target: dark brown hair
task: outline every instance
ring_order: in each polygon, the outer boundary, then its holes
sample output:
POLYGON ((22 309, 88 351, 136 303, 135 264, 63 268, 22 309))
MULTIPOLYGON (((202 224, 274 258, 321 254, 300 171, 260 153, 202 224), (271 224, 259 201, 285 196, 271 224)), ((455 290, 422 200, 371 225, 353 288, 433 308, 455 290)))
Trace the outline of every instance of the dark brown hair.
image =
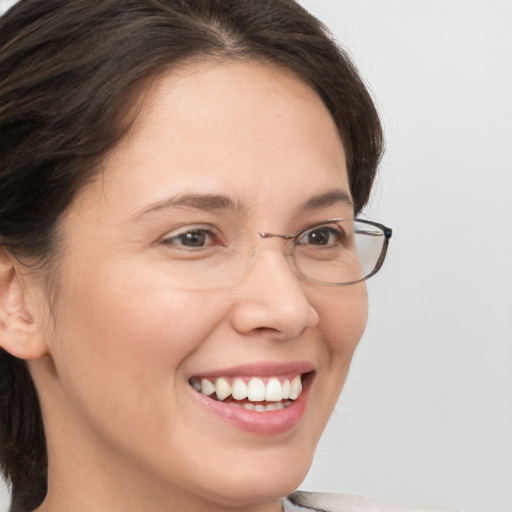
MULTIPOLYGON (((340 131, 346 153, 350 187, 357 213, 367 201, 382 151, 383 139, 379 119, 370 95, 348 56, 332 40, 323 25, 292 0, 21 0, 0 21, 0 243, 17 256, 30 258, 43 273, 58 264, 58 220, 79 189, 98 172, 99 163, 128 130, 133 119, 126 118, 137 92, 145 81, 186 60, 201 59, 245 59, 274 63, 290 70, 316 90, 330 111, 340 131)), ((42 417, 37 394, 25 363, 0 350, 0 462, 3 473, 12 490, 12 512, 31 510, 41 504, 46 492, 47 456, 42 417)))

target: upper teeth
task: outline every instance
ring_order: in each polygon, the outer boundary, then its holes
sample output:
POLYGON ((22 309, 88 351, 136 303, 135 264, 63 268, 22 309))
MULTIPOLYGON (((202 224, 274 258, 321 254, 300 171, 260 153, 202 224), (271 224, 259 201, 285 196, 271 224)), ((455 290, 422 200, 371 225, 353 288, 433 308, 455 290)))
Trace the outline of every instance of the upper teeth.
POLYGON ((215 393, 218 400, 224 400, 231 395, 236 400, 242 400, 247 399, 252 402, 267 401, 274 402, 278 402, 282 400, 294 400, 298 398, 302 391, 302 384, 300 374, 294 378, 281 380, 276 377, 269 378, 265 383, 263 379, 258 377, 251 378, 248 382, 241 378, 235 378, 231 382, 226 378, 222 377, 218 378, 213 382, 205 377, 200 380, 196 378, 192 378, 190 382, 195 389, 203 394, 208 396, 215 393))

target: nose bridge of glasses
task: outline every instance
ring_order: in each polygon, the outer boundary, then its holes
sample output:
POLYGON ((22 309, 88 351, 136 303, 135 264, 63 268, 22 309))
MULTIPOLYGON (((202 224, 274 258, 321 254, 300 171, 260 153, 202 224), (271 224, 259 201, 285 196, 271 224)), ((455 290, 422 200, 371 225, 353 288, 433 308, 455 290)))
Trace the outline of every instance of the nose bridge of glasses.
MULTIPOLYGON (((294 272, 295 272, 295 267, 293 255, 293 245, 294 235, 286 234, 280 234, 265 232, 257 232, 258 238, 261 239, 268 239, 275 238, 280 239, 284 246, 279 247, 279 243, 277 247, 266 247, 266 249, 270 249, 271 251, 276 250, 284 256, 294 272)), ((248 253, 249 257, 254 261, 254 257, 258 255, 260 251, 263 247, 259 244, 252 243, 254 244, 249 246, 248 253)))
POLYGON ((258 236, 261 238, 280 238, 284 240, 289 240, 294 238, 294 235, 288 234, 278 234, 263 232, 258 232, 258 236))
POLYGON ((287 266, 289 271, 297 278, 300 273, 296 267, 293 251, 293 247, 294 235, 263 232, 257 232, 258 239, 278 239, 275 244, 255 244, 253 238, 253 245, 249 246, 247 254, 250 257, 246 259, 247 268, 247 272, 252 273, 255 266, 257 267, 261 265, 271 274, 276 275, 284 270, 283 264, 287 266))
POLYGON ((280 234, 265 232, 258 232, 259 239, 265 239, 276 238, 280 239, 284 241, 284 253, 288 258, 292 255, 293 251, 293 242, 296 236, 289 234, 280 234))

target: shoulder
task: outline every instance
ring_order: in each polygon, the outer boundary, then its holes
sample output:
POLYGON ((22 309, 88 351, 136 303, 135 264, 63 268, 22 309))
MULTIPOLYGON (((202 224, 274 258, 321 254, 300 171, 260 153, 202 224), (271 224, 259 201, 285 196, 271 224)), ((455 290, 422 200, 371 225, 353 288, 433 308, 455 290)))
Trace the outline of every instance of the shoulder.
POLYGON ((285 512, 305 512, 311 510, 321 512, 455 512, 451 509, 427 506, 396 504, 376 499, 343 494, 323 493, 306 492, 298 491, 289 496, 285 502, 284 508, 285 512))

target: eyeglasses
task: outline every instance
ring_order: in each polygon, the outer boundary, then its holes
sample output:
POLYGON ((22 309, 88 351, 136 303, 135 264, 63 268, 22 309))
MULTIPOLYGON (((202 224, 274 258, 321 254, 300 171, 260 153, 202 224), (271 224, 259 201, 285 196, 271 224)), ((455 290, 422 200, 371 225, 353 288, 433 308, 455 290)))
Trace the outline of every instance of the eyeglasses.
POLYGON ((312 225, 294 234, 278 234, 254 231, 239 223, 211 224, 195 224, 183 226, 162 238, 159 243, 164 249, 169 268, 169 272, 178 287, 200 289, 229 286, 242 280, 262 249, 261 239, 280 238, 283 242, 282 252, 297 277, 317 284, 331 286, 343 286, 360 282, 376 274, 383 264, 392 232, 390 228, 376 222, 359 219, 340 219, 336 218, 312 225))

